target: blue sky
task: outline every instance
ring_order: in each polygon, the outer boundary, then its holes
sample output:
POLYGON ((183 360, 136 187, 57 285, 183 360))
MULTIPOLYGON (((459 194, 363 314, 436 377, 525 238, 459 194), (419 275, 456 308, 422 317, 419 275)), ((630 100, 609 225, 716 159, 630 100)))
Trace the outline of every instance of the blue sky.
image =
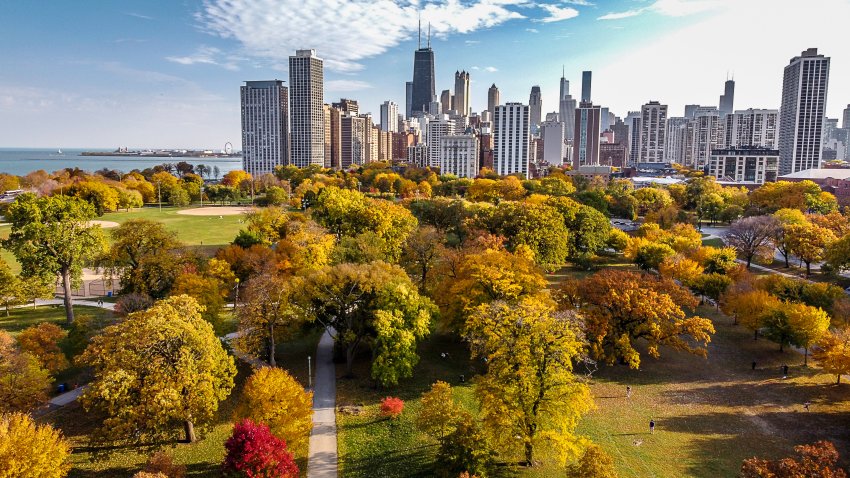
POLYGON ((326 0, 88 1, 83 2, 10 0, 0 3, 0 58, 0 147, 222 147, 228 141, 240 145, 239 88, 242 81, 288 77, 286 59, 298 48, 315 48, 325 60, 326 103, 343 96, 359 100, 362 111, 379 112, 378 105, 388 99, 404 104, 404 82, 410 79, 419 11, 424 25, 431 21, 437 71, 437 91, 451 88, 455 69, 471 71, 473 111, 485 107, 487 90, 492 82, 500 86, 502 101, 527 101, 531 85, 541 85, 545 109, 554 112, 562 64, 574 95, 580 90, 581 70, 594 70, 593 100, 621 116, 652 99, 670 105, 672 115, 681 115, 684 103, 716 105, 728 71, 737 81, 735 108, 779 108, 782 70, 791 57, 812 46, 832 58, 828 108, 829 117, 837 117, 850 101, 850 50, 846 38, 846 19, 850 17, 850 0, 610 0, 396 0, 326 0))

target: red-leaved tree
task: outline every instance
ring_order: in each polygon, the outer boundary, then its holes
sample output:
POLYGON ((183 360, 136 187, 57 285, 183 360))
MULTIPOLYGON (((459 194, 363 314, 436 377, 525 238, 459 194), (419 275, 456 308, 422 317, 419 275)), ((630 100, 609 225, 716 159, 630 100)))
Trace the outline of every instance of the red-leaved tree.
POLYGON ((274 436, 267 425, 255 423, 249 419, 244 419, 235 425, 231 437, 225 442, 226 455, 223 467, 224 476, 230 477, 263 478, 268 477, 295 478, 299 477, 299 470, 293 459, 293 455, 287 451, 285 441, 274 436))
POLYGON ((741 478, 795 478, 799 477, 816 478, 847 478, 846 472, 835 464, 839 461, 839 455, 835 447, 831 442, 823 440, 809 445, 799 445, 794 448, 798 456, 784 458, 780 460, 773 461, 756 458, 747 459, 742 463, 741 478))
POLYGON ((401 414, 403 410, 404 406, 404 402, 402 399, 395 397, 386 397, 381 401, 380 410, 381 416, 389 418, 394 419, 398 418, 401 414))

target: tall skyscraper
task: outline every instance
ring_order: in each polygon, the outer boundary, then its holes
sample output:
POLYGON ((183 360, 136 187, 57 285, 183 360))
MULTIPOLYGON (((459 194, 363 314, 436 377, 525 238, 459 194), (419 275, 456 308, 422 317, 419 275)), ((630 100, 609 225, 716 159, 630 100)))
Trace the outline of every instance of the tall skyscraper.
POLYGON ((436 168, 440 166, 440 151, 441 145, 440 141, 442 137, 456 134, 455 123, 454 121, 444 116, 441 118, 428 121, 426 129, 426 143, 428 147, 428 166, 436 168))
POLYGON ((330 148, 326 149, 326 155, 329 155, 330 167, 337 170, 341 169, 341 118, 344 113, 339 109, 332 106, 329 108, 330 118, 329 122, 331 139, 330 142, 330 148))
POLYGON ((565 140, 564 124, 558 120, 548 120, 543 122, 540 127, 541 136, 543 140, 543 160, 551 165, 559 166, 563 163, 566 149, 565 140))
POLYGON ((578 168, 582 166, 594 166, 599 164, 599 153, 601 118, 601 106, 595 106, 590 102, 582 101, 579 106, 575 111, 573 149, 573 167, 578 168))
POLYGON ((455 74, 454 93, 454 109, 462 116, 469 116, 470 112, 470 76, 468 72, 464 71, 456 72, 455 74))
POLYGON ((641 111, 631 111, 627 114, 625 122, 629 128, 628 161, 630 165, 636 165, 638 162, 638 158, 640 149, 641 111))
POLYGON ((809 48, 799 56, 792 58, 789 65, 784 70, 779 139, 780 161, 780 175, 821 167, 822 141, 822 132, 827 94, 830 58, 818 54, 816 48, 809 48))
POLYGON ((719 113, 721 118, 725 118, 729 114, 733 112, 734 95, 735 81, 727 79, 724 85, 724 94, 719 97, 719 113))
MULTIPOLYGON (((570 96, 569 87, 570 87, 569 82, 565 77, 565 72, 566 71, 562 70, 562 77, 560 78, 559 89, 559 101, 565 99, 569 94, 570 96)), ((563 123, 564 119, 565 118, 561 117, 560 119, 563 123)))
POLYGON ((662 105, 656 101, 651 101, 641 107, 640 138, 637 163, 665 163, 665 155, 667 111, 667 105, 662 105))
POLYGON ((498 87, 493 83, 488 90, 488 110, 492 115, 495 111, 496 106, 500 105, 500 93, 498 87))
POLYGON ((843 114, 842 127, 844 129, 850 129, 850 103, 846 106, 848 107, 843 110, 843 114))
POLYGON ((709 163, 712 150, 721 148, 724 141, 724 124, 720 117, 718 109, 714 107, 700 107, 689 121, 686 135, 685 156, 682 164, 700 170, 709 163))
POLYGON ((255 177, 268 173, 273 173, 276 166, 289 164, 288 107, 288 90, 279 79, 269 81, 248 81, 240 88, 241 98, 241 110, 243 169, 255 177))
POLYGON ((723 148, 759 147, 775 150, 778 146, 778 140, 779 114, 778 110, 754 109, 736 111, 732 114, 726 116, 725 121, 723 148))
POLYGON ((582 71, 582 91, 581 102, 591 102, 591 89, 592 71, 582 71))
POLYGON ((412 110, 413 100, 412 96, 413 90, 413 81, 409 81, 405 83, 405 97, 406 101, 405 108, 406 106, 405 114, 405 118, 412 118, 412 110))
POLYGON ((340 166, 342 170, 347 170, 354 166, 363 165, 366 161, 366 145, 367 123, 365 118, 355 116, 348 114, 344 114, 340 119, 340 144, 340 166))
POLYGON ((531 139, 530 128, 529 107, 520 103, 510 102, 503 105, 498 105, 495 110, 493 125, 494 144, 493 149, 493 166, 496 173, 502 175, 520 173, 528 177, 529 170, 531 139))
POLYGON ((387 132, 398 132, 398 106, 395 102, 389 101, 385 101, 380 107, 380 114, 381 130, 387 132))
POLYGON ((542 94, 539 86, 535 85, 531 89, 529 100, 530 119, 530 123, 532 127, 532 131, 536 131, 537 126, 542 122, 542 94))
POLYGON ((297 50, 296 55, 289 58, 290 94, 290 116, 291 164, 301 168, 313 165, 323 166, 325 157, 324 146, 324 110, 323 61, 317 57, 314 50, 297 50))
POLYGON ((355 116, 359 115, 359 106, 357 101, 355 100, 345 98, 341 98, 339 102, 332 103, 332 107, 336 108, 340 110, 345 113, 355 116))
POLYGON ((685 105, 685 110, 684 117, 690 119, 694 117, 694 114, 697 109, 701 106, 697 104, 688 104, 690 105, 685 105))
POLYGON ((669 117, 667 120, 667 128, 665 136, 665 161, 678 164, 684 164, 685 152, 685 146, 687 142, 687 138, 688 126, 691 120, 684 117, 669 117))
POLYGON ((440 97, 441 111, 440 113, 448 114, 448 110, 449 111, 453 109, 454 98, 450 90, 446 89, 448 90, 443 90, 440 97))
POLYGON ((421 48, 421 40, 419 47, 415 52, 412 91, 412 100, 411 115, 423 114, 427 113, 431 102, 435 100, 435 92, 434 53, 430 45, 430 25, 429 30, 427 44, 427 48, 421 48))

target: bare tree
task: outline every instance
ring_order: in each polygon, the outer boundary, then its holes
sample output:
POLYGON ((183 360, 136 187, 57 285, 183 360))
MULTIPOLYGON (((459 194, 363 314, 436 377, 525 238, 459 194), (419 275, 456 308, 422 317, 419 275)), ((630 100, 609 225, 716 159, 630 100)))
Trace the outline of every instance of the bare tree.
POLYGON ((775 248, 774 239, 781 226, 773 216, 754 216, 740 219, 732 223, 724 237, 725 242, 736 249, 746 260, 746 265, 749 270, 753 258, 757 256, 767 258, 772 257, 775 248))

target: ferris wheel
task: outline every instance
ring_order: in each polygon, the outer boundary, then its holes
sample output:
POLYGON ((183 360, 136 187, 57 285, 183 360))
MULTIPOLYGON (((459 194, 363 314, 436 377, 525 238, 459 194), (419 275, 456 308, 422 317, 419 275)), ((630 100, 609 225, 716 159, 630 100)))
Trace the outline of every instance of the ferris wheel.
POLYGON ((231 142, 226 142, 226 143, 224 147, 224 152, 229 155, 232 154, 233 150, 233 146, 231 142))

